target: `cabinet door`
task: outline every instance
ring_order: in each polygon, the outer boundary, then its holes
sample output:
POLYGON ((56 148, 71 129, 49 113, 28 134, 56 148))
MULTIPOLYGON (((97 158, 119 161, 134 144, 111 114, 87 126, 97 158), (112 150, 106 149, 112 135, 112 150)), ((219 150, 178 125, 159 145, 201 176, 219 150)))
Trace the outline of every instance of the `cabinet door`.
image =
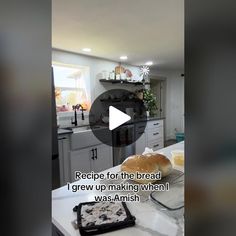
POLYGON ((60 186, 62 186, 64 181, 64 177, 63 162, 64 158, 63 143, 63 138, 59 138, 61 139, 58 139, 58 147, 59 161, 59 165, 60 181, 60 186))
POLYGON ((91 171, 91 162, 93 155, 92 151, 92 147, 90 148, 83 149, 76 151, 71 151, 70 155, 71 159, 71 181, 73 182, 75 181, 74 176, 75 171, 80 171, 84 173, 87 173, 91 171))
POLYGON ((135 144, 135 153, 138 154, 142 154, 144 152, 146 145, 146 134, 144 130, 143 133, 136 141, 135 144))
POLYGON ((142 123, 137 123, 135 126, 136 134, 136 138, 138 138, 135 143, 135 153, 137 154, 141 154, 143 153, 146 146, 146 124, 141 122, 142 123))
POLYGON ((110 168, 113 167, 112 149, 110 146, 103 144, 102 145, 96 146, 95 149, 95 156, 94 160, 91 160, 91 167, 94 172, 100 172, 110 168))
POLYGON ((60 186, 61 186, 65 185, 69 180, 70 182, 69 165, 69 141, 68 136, 64 135, 66 136, 60 136, 58 139, 58 143, 59 161, 60 181, 60 186))

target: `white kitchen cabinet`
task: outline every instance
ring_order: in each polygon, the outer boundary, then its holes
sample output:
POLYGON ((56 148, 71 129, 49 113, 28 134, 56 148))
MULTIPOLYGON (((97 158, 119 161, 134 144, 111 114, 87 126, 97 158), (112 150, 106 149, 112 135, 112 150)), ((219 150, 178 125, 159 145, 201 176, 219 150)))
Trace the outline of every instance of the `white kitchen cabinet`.
POLYGON ((75 180, 74 175, 75 177, 75 171, 80 171, 84 173, 87 173, 91 171, 91 160, 93 156, 93 152, 92 148, 87 148, 83 149, 75 151, 71 151, 70 154, 71 180, 73 183, 75 180))
POLYGON ((59 165, 60 181, 60 185, 62 186, 67 183, 70 179, 69 164, 69 137, 66 135, 59 135, 58 138, 58 145, 59 161, 59 165))
POLYGON ((93 171, 96 172, 100 172, 106 169, 113 167, 112 149, 111 147, 104 144, 100 144, 100 145, 93 146, 79 150, 71 151, 70 154, 71 163, 70 161, 71 179, 72 183, 73 182, 75 181, 74 176, 75 171, 80 171, 86 173, 93 171))
POLYGON ((149 141, 147 145, 147 146, 153 150, 154 151, 155 151, 164 147, 163 139, 161 138, 158 139, 149 141))
POLYGON ((112 149, 110 146, 103 144, 100 145, 95 147, 94 150, 94 157, 91 161, 91 170, 95 172, 100 172, 102 171, 110 168, 113 167, 112 150, 112 149))
POLYGON ((152 121, 148 121, 147 124, 147 129, 151 129, 156 128, 163 126, 163 120, 150 120, 152 121))
POLYGON ((138 154, 142 154, 145 149, 146 145, 146 137, 145 124, 143 123, 139 123, 137 124, 136 125, 136 129, 135 127, 136 133, 136 137, 140 137, 136 140, 135 145, 135 151, 136 149, 135 153, 138 154))
POLYGON ((147 141, 149 142, 153 140, 157 140, 158 139, 163 138, 163 128, 162 126, 160 127, 148 130, 147 130, 146 134, 147 132, 147 141))
POLYGON ((136 154, 142 154, 144 152, 146 145, 146 135, 144 131, 143 133, 136 141, 135 146, 136 150, 136 154))
POLYGON ((137 139, 135 145, 136 149, 135 153, 138 154, 142 154, 145 149, 145 147, 148 147, 152 149, 155 151, 159 149, 164 147, 164 131, 163 120, 154 120, 150 121, 147 121, 146 127, 144 130, 143 126, 144 127, 143 123, 140 123, 136 124, 136 135, 143 133, 140 137, 141 138, 137 139))
POLYGON ((146 146, 152 149, 155 151, 164 147, 164 131, 163 120, 152 120, 154 121, 149 121, 147 122, 146 131, 146 146))

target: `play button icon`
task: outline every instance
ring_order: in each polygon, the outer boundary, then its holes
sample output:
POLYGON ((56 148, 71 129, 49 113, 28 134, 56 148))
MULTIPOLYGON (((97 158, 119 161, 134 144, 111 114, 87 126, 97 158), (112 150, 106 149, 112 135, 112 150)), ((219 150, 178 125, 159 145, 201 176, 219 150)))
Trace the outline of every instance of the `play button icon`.
MULTIPOLYGON (((101 143, 117 148, 128 146, 132 149, 134 146, 129 146, 139 139, 144 133, 145 128, 147 119, 146 114, 146 107, 142 98, 142 96, 138 96, 138 92, 132 92, 128 90, 120 89, 112 89, 104 92, 97 96, 93 102, 90 109, 89 114, 89 125, 91 129, 92 133, 88 132, 92 138, 92 134, 97 138, 98 144, 101 143)), ((126 155, 121 152, 120 155, 126 155)))
POLYGON ((112 130, 116 128, 130 120, 131 120, 131 117, 118 109, 112 106, 109 106, 109 130, 112 130))

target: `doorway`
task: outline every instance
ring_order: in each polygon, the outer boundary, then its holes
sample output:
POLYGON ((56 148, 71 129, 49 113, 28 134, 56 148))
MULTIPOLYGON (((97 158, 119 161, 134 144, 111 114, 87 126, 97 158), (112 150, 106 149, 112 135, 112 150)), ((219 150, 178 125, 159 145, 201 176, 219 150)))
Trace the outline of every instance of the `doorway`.
POLYGON ((158 117, 165 117, 165 98, 166 86, 166 82, 165 78, 156 78, 152 77, 151 79, 150 77, 150 89, 156 99, 157 107, 158 108, 156 113, 158 117))

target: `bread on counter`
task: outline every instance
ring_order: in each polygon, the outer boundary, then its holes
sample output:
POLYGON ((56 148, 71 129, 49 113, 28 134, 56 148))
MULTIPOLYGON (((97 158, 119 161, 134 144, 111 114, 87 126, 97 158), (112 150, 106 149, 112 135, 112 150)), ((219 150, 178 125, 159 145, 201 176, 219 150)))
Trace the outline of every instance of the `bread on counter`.
MULTIPOLYGON (((144 155, 134 155, 127 158, 121 165, 121 171, 129 173, 133 173, 135 174, 136 172, 143 173, 151 173, 155 174, 156 173, 161 172, 161 177, 164 177, 170 174, 172 170, 172 165, 169 159, 165 156, 161 154, 153 153, 148 153, 144 155)), ((136 182, 143 183, 151 183, 156 182, 156 180, 140 179, 135 179, 136 182)))

